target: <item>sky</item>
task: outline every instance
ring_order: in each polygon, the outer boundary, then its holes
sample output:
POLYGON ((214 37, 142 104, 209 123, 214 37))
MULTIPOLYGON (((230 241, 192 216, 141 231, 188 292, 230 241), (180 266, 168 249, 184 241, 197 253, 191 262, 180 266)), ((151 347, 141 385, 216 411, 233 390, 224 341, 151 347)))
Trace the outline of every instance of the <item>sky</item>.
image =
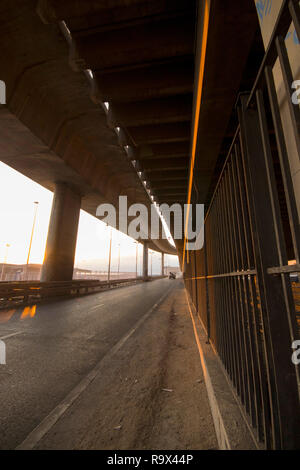
MULTIPOLYGON (((48 190, 1 162, 0 163, 0 263, 6 261, 7 263, 20 264, 26 263, 30 241, 34 215, 34 202, 39 201, 30 257, 29 262, 41 264, 43 260, 46 244, 53 194, 48 190), (5 244, 11 245, 8 249, 5 244)), ((97 271, 106 271, 108 263, 109 243, 111 230, 105 224, 89 214, 81 210, 79 224, 78 235, 75 258, 75 267, 90 269, 97 271)), ((120 272, 135 272, 136 260, 136 244, 134 240, 119 231, 112 229, 112 258, 111 271, 117 271, 120 250, 120 272)), ((151 257, 152 259, 152 274, 160 274, 161 266, 161 254, 152 251, 149 261, 149 269, 151 273, 151 257)), ((178 257, 165 255, 165 266, 178 266, 178 257)), ((138 243, 138 270, 141 274, 142 264, 142 245, 138 243)))

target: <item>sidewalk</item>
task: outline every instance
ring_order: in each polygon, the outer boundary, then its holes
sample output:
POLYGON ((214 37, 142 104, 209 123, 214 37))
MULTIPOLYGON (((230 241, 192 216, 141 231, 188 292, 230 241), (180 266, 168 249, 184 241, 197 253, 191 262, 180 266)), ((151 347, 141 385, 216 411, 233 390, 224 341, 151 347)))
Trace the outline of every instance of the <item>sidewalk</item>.
POLYGON ((104 359, 96 377, 38 443, 33 448, 38 449, 172 449, 180 450, 201 449, 217 449, 218 447, 204 379, 182 282, 177 280, 174 288, 162 303, 135 332, 121 348, 104 359))

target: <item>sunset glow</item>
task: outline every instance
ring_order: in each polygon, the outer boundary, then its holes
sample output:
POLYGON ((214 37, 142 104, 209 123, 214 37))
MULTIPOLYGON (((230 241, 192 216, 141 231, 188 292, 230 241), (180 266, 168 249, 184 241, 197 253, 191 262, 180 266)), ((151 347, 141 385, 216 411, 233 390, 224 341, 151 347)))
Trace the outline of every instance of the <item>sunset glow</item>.
MULTIPOLYGON (((34 200, 39 202, 36 222, 29 263, 41 264, 43 262, 53 195, 51 192, 1 162, 0 165, 0 261, 15 264, 25 264, 27 259, 34 214, 34 200), (11 246, 6 247, 7 243, 11 246)), ((82 210, 80 216, 75 262, 75 267, 100 271, 105 271, 107 267, 109 249, 110 231, 105 224, 82 210)), ((122 232, 112 229, 112 271, 116 271, 118 266, 118 257, 120 248, 120 271, 135 272, 136 252, 136 243, 122 232)), ((152 258, 153 266, 153 273, 160 273, 161 257, 159 253, 153 252, 152 258)), ((176 257, 165 256, 165 265, 177 266, 176 257)), ((138 271, 141 272, 142 254, 142 247, 139 243, 138 256, 138 271)))

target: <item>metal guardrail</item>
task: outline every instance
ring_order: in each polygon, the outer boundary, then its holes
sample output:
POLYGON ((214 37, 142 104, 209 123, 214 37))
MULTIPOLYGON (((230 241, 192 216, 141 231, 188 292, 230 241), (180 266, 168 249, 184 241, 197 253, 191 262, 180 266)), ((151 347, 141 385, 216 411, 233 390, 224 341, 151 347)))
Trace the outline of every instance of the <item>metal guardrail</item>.
MULTIPOLYGON (((75 280, 68 282, 38 282, 40 281, 4 282, 0 282, 0 308, 6 308, 10 306, 30 304, 34 304, 46 300, 55 299, 63 297, 69 297, 85 295, 119 287, 144 282, 142 277, 137 278, 119 279, 110 281, 86 280, 75 280)), ((153 276, 148 278, 149 281, 164 278, 167 276, 153 276)))
POLYGON ((240 96, 237 107, 239 124, 205 219, 205 242, 203 250, 190 253, 185 266, 185 284, 207 333, 208 339, 219 356, 246 418, 251 426, 258 441, 267 449, 299 449, 299 366, 292 363, 292 343, 299 338, 299 285, 291 281, 291 273, 299 272, 300 239, 298 215, 283 125, 272 70, 277 59, 282 71, 294 138, 300 150, 300 110, 290 99, 293 79, 288 55, 284 39, 292 21, 300 38, 300 17, 298 0, 285 0, 268 49, 251 93, 240 96), (288 259, 295 259, 297 264, 291 267, 288 263, 288 259))

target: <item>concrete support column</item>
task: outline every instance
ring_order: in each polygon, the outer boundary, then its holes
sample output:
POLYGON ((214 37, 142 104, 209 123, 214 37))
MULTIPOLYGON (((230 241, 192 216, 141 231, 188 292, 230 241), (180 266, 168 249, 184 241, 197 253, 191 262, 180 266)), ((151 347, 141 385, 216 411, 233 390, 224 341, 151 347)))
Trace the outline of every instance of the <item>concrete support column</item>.
POLYGON ((145 242, 143 246, 143 278, 145 281, 148 280, 148 242, 145 242))
POLYGON ((161 275, 164 276, 164 253, 162 253, 161 264, 161 275))
POLYGON ((81 204, 81 196, 66 184, 62 183, 57 183, 55 189, 47 240, 45 256, 41 276, 41 281, 47 282, 56 281, 72 281, 73 275, 74 261, 77 237, 79 217, 81 204))

